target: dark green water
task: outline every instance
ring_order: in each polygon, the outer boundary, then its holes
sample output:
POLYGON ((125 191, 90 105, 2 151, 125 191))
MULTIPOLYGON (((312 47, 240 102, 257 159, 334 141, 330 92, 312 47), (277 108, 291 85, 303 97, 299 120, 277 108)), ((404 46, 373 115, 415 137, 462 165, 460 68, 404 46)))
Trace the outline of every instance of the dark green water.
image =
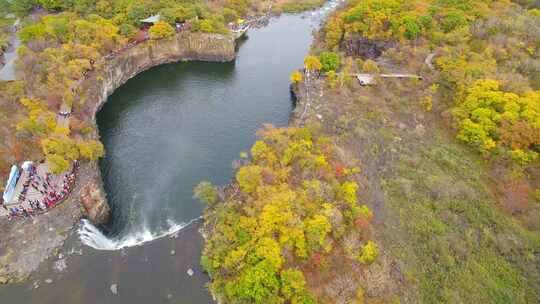
POLYGON ((289 90, 289 75, 295 69, 300 68, 311 42, 313 30, 320 21, 320 14, 311 13, 301 16, 284 16, 274 19, 267 27, 250 31, 249 38, 240 45, 237 61, 230 63, 179 63, 156 67, 137 76, 116 91, 98 115, 99 129, 108 154, 101 164, 105 187, 113 210, 111 223, 104 232, 86 230, 82 243, 77 235, 72 236, 62 251, 64 256, 45 263, 29 282, 0 289, 0 303, 212 303, 205 286, 208 279, 199 265, 202 240, 197 231, 199 223, 195 222, 174 234, 157 238, 202 215, 202 206, 192 198, 192 189, 199 181, 206 180, 218 185, 226 185, 233 176, 232 162, 254 143, 256 130, 266 123, 282 126, 287 125, 293 105, 289 90), (113 295, 110 289, 111 284, 118 284, 118 295, 113 295), (67 269, 58 271, 58 260, 66 263, 67 269), (193 277, 186 274, 188 268, 194 271, 193 277), (44 283, 50 278, 53 283, 44 283))

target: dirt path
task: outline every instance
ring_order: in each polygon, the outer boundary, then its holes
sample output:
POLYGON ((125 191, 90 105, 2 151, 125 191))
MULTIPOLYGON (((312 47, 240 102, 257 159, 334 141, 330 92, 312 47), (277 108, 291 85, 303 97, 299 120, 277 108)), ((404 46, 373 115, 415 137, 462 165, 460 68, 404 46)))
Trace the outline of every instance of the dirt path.
POLYGON ((0 81, 9 81, 16 80, 15 63, 18 57, 18 51, 17 53, 18 48, 21 44, 20 40, 16 37, 17 25, 20 21, 18 19, 14 24, 9 40, 9 46, 8 50, 4 54, 4 65, 0 67, 0 81))

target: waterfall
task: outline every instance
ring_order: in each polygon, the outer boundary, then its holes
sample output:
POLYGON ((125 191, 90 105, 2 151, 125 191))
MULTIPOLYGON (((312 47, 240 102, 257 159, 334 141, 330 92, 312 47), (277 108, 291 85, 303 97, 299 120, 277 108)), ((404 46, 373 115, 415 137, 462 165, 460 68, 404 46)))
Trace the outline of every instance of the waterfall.
POLYGON ((192 220, 187 223, 175 223, 171 221, 168 221, 168 228, 157 232, 151 232, 148 228, 143 228, 137 232, 133 232, 119 239, 109 238, 104 234, 88 220, 83 219, 78 230, 79 237, 82 243, 97 250, 113 251, 129 247, 139 246, 145 243, 171 235, 175 234, 184 228, 201 219, 201 217, 192 220))

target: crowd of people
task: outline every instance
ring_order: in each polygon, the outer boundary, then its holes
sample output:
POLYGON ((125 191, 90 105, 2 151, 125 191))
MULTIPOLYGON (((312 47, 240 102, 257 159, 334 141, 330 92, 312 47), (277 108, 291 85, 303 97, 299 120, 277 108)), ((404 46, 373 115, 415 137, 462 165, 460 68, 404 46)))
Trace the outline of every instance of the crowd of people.
POLYGON ((56 206, 66 198, 70 192, 75 180, 75 167, 69 172, 55 177, 50 173, 46 173, 43 177, 37 172, 36 167, 32 166, 27 169, 28 176, 23 183, 21 192, 17 195, 17 206, 9 207, 5 205, 3 207, 9 211, 9 219, 21 217, 26 218, 56 206))

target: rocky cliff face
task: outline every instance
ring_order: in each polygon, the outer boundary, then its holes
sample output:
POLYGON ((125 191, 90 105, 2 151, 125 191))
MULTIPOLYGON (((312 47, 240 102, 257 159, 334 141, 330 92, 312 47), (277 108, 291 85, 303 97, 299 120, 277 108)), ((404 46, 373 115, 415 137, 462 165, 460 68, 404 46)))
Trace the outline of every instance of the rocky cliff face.
MULTIPOLYGON (((73 227, 82 217, 86 217, 97 225, 107 222, 110 210, 103 187, 98 162, 82 162, 78 170, 76 185, 70 196, 65 202, 42 215, 26 220, 0 221, 0 284, 26 278, 65 241, 73 227)), ((212 34, 192 33, 182 33, 168 40, 150 41, 132 47, 118 53, 100 65, 96 63, 96 71, 89 74, 87 79, 81 83, 81 91, 86 100, 83 105, 74 105, 74 111, 84 111, 87 115, 90 124, 95 125, 96 114, 112 93, 132 77, 149 68, 166 63, 191 60, 221 62, 234 60, 236 44, 233 37, 212 34)), ((94 132, 93 137, 98 138, 98 133, 94 132)))
POLYGON ((135 46, 117 54, 103 67, 99 75, 104 78, 101 83, 95 79, 90 79, 89 82, 94 82, 95 90, 102 94, 92 99, 92 103, 95 107, 92 112, 94 116, 112 93, 125 82, 141 72, 158 65, 174 62, 183 61, 194 61, 225 62, 234 60, 236 56, 235 49, 236 45, 233 37, 214 34, 194 33, 182 33, 169 40, 149 41, 135 46))

